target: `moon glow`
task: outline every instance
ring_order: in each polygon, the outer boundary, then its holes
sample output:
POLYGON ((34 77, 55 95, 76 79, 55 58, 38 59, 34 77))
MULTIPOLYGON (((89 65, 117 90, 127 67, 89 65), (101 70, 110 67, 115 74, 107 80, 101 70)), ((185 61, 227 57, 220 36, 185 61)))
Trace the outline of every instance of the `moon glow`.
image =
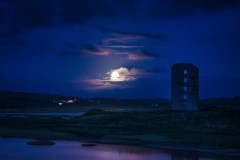
POLYGON ((111 78, 114 79, 116 79, 120 77, 119 73, 115 71, 114 70, 111 74, 111 78))

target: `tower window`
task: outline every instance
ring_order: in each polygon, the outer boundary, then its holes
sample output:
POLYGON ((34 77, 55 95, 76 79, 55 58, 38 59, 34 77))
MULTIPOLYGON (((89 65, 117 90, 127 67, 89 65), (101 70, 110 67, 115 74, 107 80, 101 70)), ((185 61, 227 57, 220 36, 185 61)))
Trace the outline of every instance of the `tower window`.
POLYGON ((184 72, 184 74, 188 74, 188 70, 185 69, 184 72))
POLYGON ((186 86, 184 86, 183 89, 185 91, 187 91, 188 87, 186 86))
POLYGON ((184 78, 184 83, 187 83, 188 79, 186 78, 184 78))
POLYGON ((185 100, 189 99, 188 98, 188 97, 185 93, 183 96, 184 101, 185 100))

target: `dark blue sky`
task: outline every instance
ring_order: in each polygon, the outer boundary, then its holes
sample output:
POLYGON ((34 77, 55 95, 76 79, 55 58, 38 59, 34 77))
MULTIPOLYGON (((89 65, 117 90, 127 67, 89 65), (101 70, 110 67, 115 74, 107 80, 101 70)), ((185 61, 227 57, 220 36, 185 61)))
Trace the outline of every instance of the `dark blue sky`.
POLYGON ((170 69, 173 64, 181 62, 192 63, 200 68, 200 98, 223 97, 229 97, 240 95, 240 17, 240 0, 234 0, 80 0, 0 0, 0 90, 5 90, 31 92, 52 93, 85 97, 109 97, 132 98, 170 98, 170 69), (111 72, 119 72, 120 77, 112 77, 111 72))

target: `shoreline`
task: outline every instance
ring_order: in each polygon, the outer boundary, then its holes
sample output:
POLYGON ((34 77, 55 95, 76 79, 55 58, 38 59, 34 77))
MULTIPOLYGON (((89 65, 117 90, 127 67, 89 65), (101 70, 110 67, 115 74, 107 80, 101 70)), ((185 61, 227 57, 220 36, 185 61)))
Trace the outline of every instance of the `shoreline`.
MULTIPOLYGON (((240 159, 240 150, 238 149, 225 149, 209 148, 197 146, 178 145, 168 144, 152 144, 149 142, 141 143, 143 142, 136 142, 132 140, 112 139, 106 139, 104 140, 100 140, 100 144, 106 144, 123 145, 134 146, 151 148, 165 150, 171 151, 188 152, 192 152, 202 154, 208 154, 216 156, 236 157, 239 157, 240 159)), ((92 141, 87 141, 90 142, 94 142, 92 141)))
POLYGON ((61 141, 78 141, 88 143, 102 144, 111 145, 121 145, 128 146, 143 147, 157 149, 166 151, 183 152, 188 152, 200 154, 204 154, 216 157, 221 156, 230 158, 240 158, 240 150, 238 149, 229 149, 209 148, 197 146, 178 145, 168 144, 154 144, 150 142, 143 142, 132 139, 122 138, 96 138, 82 137, 78 137, 72 136, 74 137, 69 137, 53 138, 49 138, 45 137, 45 138, 33 136, 19 135, 4 135, 0 134, 0 138, 16 138, 29 139, 40 140, 61 141))
POLYGON ((98 109, 88 111, 84 115, 66 119, 64 116, 43 116, 12 117, 8 116, 4 117, 0 117, 0 136, 5 137, 14 137, 29 138, 43 140, 66 140, 91 142, 101 144, 110 144, 146 147, 150 147, 158 149, 169 149, 181 152, 187 151, 213 154, 240 158, 240 147, 239 112, 231 110, 227 111, 210 111, 188 112, 160 111, 142 112, 144 111, 114 112, 109 112, 98 109))

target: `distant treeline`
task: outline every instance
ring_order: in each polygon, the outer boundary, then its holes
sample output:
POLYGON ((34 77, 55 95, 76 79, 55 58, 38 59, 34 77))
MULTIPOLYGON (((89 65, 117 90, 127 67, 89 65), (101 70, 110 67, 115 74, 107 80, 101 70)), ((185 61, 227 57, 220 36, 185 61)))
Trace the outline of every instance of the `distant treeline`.
POLYGON ((55 107, 60 105, 58 104, 62 104, 62 106, 86 106, 90 105, 101 106, 107 105, 112 106, 130 106, 128 107, 137 106, 150 106, 154 107, 169 106, 170 104, 170 100, 166 99, 129 99, 107 98, 81 98, 77 97, 63 96, 51 94, 28 93, 17 92, 3 91, 1 92, 0 93, 0 108, 11 107, 15 107, 13 108, 20 107, 45 107, 43 106, 50 107, 55 107), (68 102, 70 101, 74 101, 72 103, 68 102))
MULTIPOLYGON (((19 92, 1 91, 0 94, 0 109, 7 108, 39 108, 37 107, 55 108, 61 105, 62 106, 74 107, 75 106, 79 107, 84 106, 90 106, 103 107, 110 106, 115 107, 130 108, 134 107, 143 108, 163 108, 167 109, 171 107, 171 103, 170 99, 164 99, 160 98, 156 99, 129 99, 107 98, 83 98, 67 96, 63 96, 52 94, 28 93, 19 92)), ((219 108, 217 107, 226 108, 240 108, 240 95, 232 98, 225 98, 205 99, 200 101, 200 109, 213 108, 219 108)))

